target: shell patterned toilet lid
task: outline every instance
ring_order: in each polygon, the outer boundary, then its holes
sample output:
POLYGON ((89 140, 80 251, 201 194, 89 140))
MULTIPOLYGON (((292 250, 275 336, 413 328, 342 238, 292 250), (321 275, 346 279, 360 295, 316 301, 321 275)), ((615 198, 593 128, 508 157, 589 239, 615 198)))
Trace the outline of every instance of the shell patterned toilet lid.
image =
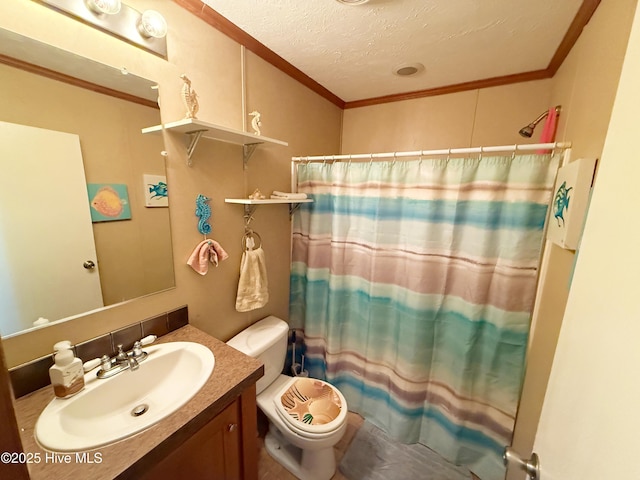
POLYGON ((322 425, 330 423, 338 417, 341 412, 342 404, 340 397, 332 387, 325 382, 316 379, 306 378, 299 378, 281 395, 280 400, 282 406, 287 413, 294 419, 302 423, 309 425, 322 425))

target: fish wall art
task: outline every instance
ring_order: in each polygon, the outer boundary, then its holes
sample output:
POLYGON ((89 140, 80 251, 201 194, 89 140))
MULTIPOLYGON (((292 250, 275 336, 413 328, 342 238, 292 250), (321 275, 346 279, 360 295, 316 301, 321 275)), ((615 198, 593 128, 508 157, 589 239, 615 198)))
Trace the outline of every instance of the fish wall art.
POLYGON ((131 212, 127 188, 127 184, 97 184, 89 183, 87 186, 92 222, 100 222, 131 219, 131 212))
POLYGON ((166 178, 164 175, 157 175, 143 174, 143 184, 145 199, 145 207, 168 207, 168 188, 166 178))
POLYGON ((558 172, 552 203, 547 235, 548 239, 562 248, 570 250, 577 250, 587 212, 589 195, 593 184, 596 164, 596 159, 586 159, 582 158, 571 162, 560 168, 558 172))

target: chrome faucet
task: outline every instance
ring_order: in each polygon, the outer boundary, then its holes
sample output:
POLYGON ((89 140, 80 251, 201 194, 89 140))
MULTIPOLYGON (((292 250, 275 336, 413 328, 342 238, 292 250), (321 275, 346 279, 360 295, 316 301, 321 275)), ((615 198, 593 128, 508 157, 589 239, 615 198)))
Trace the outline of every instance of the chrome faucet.
POLYGON ((116 365, 124 366, 124 369, 128 368, 133 371, 139 369, 139 364, 133 353, 129 354, 123 351, 123 344, 117 345, 118 351, 116 358, 116 365))
MULTIPOLYGON (((147 345, 155 341, 157 337, 152 334, 134 343, 132 350, 129 352, 125 352, 122 344, 117 345, 117 354, 112 358, 107 355, 103 355, 99 360, 100 369, 97 373, 98 378, 103 379, 111 377, 125 370, 129 370, 134 371, 139 369, 139 363, 146 359, 148 354, 142 350, 142 345, 147 345)), ((92 360, 88 364, 98 360, 92 360)), ((93 365, 89 368, 95 368, 93 365)))

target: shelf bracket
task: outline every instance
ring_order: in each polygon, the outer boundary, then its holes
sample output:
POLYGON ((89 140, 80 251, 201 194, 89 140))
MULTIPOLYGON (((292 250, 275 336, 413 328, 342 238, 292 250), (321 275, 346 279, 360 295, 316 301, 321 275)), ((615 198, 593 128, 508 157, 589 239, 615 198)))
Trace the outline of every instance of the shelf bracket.
POLYGON ((248 162, 250 158, 253 154, 256 148, 260 143, 253 143, 251 144, 244 144, 243 147, 243 169, 246 170, 248 165, 248 162))
POLYGON ((290 219, 296 211, 300 208, 302 204, 300 203, 291 203, 293 204, 289 204, 289 213, 290 219))
POLYGON ((187 161, 187 165, 191 167, 193 162, 192 161, 192 156, 199 141, 203 134, 207 130, 199 130, 197 131, 189 132, 185 135, 189 135, 189 144, 187 148, 187 154, 188 158, 187 161))
POLYGON ((253 215, 257 209, 257 205, 245 204, 244 207, 244 215, 245 229, 247 229, 248 228, 250 223, 253 219, 253 215))

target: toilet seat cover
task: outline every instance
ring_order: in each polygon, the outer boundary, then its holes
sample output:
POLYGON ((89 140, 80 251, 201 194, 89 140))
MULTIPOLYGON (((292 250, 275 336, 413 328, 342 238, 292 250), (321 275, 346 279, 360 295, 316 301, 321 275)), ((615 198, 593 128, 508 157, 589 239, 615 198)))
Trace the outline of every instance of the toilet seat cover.
POLYGON ((274 402, 280 416, 296 430, 311 433, 327 433, 337 429, 343 423, 346 416, 346 402, 339 390, 322 380, 300 377, 294 377, 279 394, 275 396, 274 402))

